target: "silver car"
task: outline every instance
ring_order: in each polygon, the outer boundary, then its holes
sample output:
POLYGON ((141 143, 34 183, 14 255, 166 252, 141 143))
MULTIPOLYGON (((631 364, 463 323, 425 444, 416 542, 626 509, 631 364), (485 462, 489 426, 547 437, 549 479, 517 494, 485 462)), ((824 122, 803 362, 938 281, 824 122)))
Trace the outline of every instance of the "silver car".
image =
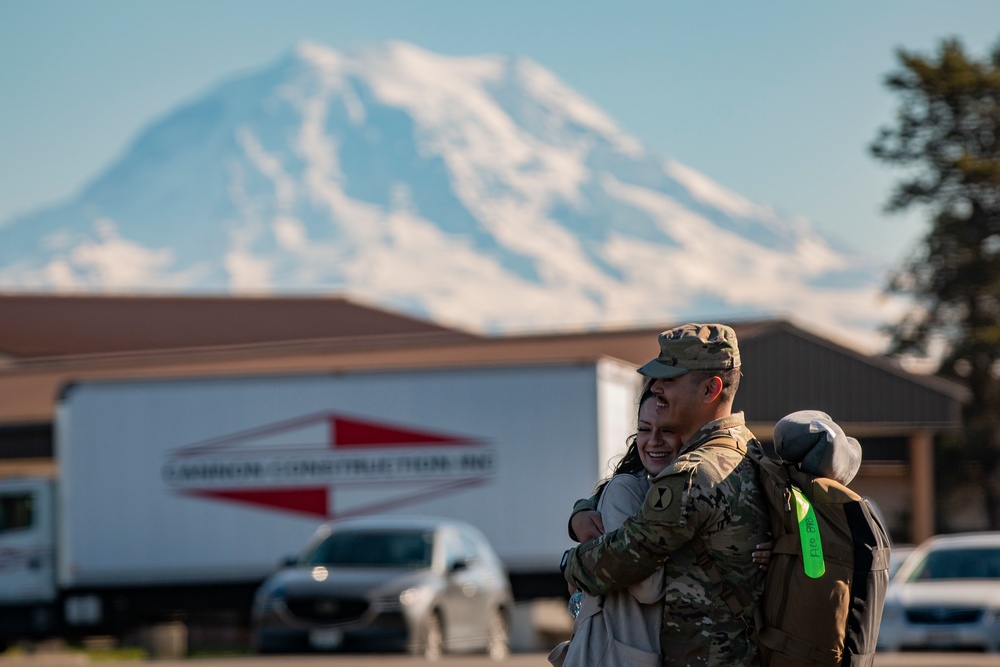
POLYGON ((1000 532, 936 536, 917 547, 901 567, 889 586, 878 641, 878 649, 886 651, 897 651, 907 649, 968 649, 995 652, 1000 651, 1000 532))
POLYGON ((324 524, 314 534, 297 560, 268 578, 256 592, 252 612, 256 649, 264 653, 310 650, 327 651, 342 649, 409 652, 436 660, 445 651, 463 652, 484 651, 497 660, 509 654, 508 620, 513 600, 507 571, 483 535, 471 525, 457 520, 425 517, 365 517, 324 524))

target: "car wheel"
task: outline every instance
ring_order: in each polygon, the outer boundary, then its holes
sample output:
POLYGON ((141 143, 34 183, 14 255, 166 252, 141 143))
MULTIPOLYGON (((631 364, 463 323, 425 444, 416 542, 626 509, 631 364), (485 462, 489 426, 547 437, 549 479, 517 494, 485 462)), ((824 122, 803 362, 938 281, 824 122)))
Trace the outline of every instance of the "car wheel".
POLYGON ((487 652, 490 658, 494 660, 505 660, 509 655, 509 635, 507 625, 506 618, 502 610, 498 609, 493 612, 490 618, 487 629, 488 637, 487 652))
POLYGON ((443 627, 439 613, 433 611, 427 618, 423 626, 421 638, 418 648, 419 653, 428 661, 436 661, 440 659, 444 651, 444 642, 443 627))

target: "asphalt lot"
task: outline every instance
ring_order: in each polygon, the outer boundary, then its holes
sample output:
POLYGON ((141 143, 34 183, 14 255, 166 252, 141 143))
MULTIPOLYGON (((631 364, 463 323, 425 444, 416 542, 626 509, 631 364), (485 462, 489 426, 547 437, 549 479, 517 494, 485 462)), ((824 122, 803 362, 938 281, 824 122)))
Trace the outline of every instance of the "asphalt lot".
MULTIPOLYGON (((446 667, 547 667, 546 653, 521 653, 512 655, 506 661, 496 662, 484 656, 447 655, 440 661, 432 663, 420 659, 402 655, 321 655, 299 656, 261 656, 175 660, 90 662, 84 656, 53 653, 20 657, 16 659, 5 657, 0 660, 2 666, 14 665, 56 667, 79 667, 83 665, 106 665, 110 667, 340 667, 421 667, 427 666, 446 667)), ((1000 667, 1000 655, 960 653, 907 653, 878 653, 874 667, 1000 667)))

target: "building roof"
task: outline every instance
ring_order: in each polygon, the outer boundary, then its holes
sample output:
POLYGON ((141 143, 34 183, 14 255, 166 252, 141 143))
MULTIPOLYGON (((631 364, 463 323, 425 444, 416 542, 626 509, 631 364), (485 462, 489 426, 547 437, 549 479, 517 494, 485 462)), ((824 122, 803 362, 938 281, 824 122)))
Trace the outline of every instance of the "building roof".
MULTIPOLYGON (((639 366, 658 354, 657 333, 676 324, 623 330, 588 331, 485 337, 370 308, 335 297, 55 297, 23 301, 0 296, 0 312, 10 303, 32 316, 26 321, 0 316, 0 348, 18 353, 0 367, 0 425, 50 423, 61 387, 72 381, 92 379, 401 370, 520 363, 563 363, 611 357, 639 366), (50 327, 58 326, 60 334, 48 331, 42 311, 50 312, 50 327), (44 335, 45 343, 32 343, 30 332, 44 335)), ((941 379, 909 373, 887 359, 865 355, 782 319, 731 323, 739 336, 744 374, 735 408, 744 410, 753 424, 769 425, 794 409, 824 410, 853 433, 900 433, 914 428, 957 429, 965 389, 941 379)))
POLYGON ((78 294, 8 294, 0 294, 0 353, 8 358, 29 358, 272 343, 321 338, 375 335, 434 334, 456 338, 471 338, 472 334, 423 320, 360 304, 342 297, 112 295, 78 294))

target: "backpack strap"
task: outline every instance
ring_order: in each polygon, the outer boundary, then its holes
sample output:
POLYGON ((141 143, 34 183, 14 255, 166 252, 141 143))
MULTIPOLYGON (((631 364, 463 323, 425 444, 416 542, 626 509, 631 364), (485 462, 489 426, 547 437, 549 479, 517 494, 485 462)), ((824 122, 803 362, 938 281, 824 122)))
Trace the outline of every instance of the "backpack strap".
MULTIPOLYGON (((712 583, 721 587, 721 598, 733 615, 745 625, 748 636, 755 641, 756 632, 754 620, 749 618, 747 613, 753 603, 742 590, 731 587, 722 577, 713 558, 709 554, 706 544, 700 535, 696 535, 691 542, 696 558, 696 563, 703 568, 712 583)), ((737 451, 745 456, 748 452, 747 447, 743 446, 733 437, 726 435, 722 435, 711 439, 700 445, 695 449, 706 447, 717 447, 737 451)))
POLYGON ((721 586, 721 598, 733 615, 743 623, 750 637, 754 638, 756 634, 755 622, 747 616, 747 612, 750 608, 752 603, 742 590, 731 587, 722 577, 701 536, 695 536, 691 542, 694 551, 696 555, 696 563, 703 568, 712 583, 721 586))
POLYGON ((733 437, 728 435, 718 435, 700 444, 691 450, 709 447, 716 447, 728 449, 736 451, 744 455, 748 455, 748 446, 743 446, 733 437))

